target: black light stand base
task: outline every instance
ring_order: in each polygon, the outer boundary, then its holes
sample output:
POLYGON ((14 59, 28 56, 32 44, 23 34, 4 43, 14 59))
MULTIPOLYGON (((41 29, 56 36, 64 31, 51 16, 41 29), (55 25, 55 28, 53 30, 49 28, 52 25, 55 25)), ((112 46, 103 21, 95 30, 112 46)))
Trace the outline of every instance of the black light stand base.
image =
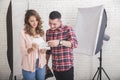
POLYGON ((103 67, 102 66, 102 48, 100 51, 100 57, 99 58, 100 64, 97 70, 92 79, 93 80, 94 80, 96 76, 97 76, 97 80, 102 80, 102 70, 108 79, 109 80, 110 80, 109 76, 108 75, 105 71, 103 67), (97 75, 97 74, 98 74, 99 75, 97 75))
MULTIPOLYGON (((98 79, 103 80, 101 79, 100 78, 100 69, 99 66, 92 80, 94 80, 96 76, 97 76, 97 79, 98 80, 98 79), (97 75, 98 74, 98 77, 97 75)), ((105 68, 101 68, 101 72, 102 70, 108 79, 109 80, 110 80, 109 76, 108 75, 104 69, 105 68)), ((102 76, 102 75, 101 74, 101 76, 102 76)))

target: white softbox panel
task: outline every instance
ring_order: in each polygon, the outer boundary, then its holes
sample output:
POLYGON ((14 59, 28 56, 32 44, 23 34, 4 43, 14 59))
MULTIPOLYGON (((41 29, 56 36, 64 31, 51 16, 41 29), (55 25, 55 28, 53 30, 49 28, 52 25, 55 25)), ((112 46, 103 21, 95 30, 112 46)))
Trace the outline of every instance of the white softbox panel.
POLYGON ((79 45, 78 48, 77 48, 73 51, 76 53, 80 53, 88 55, 94 55, 96 50, 98 40, 101 27, 102 20, 103 16, 104 9, 102 5, 99 6, 86 8, 79 8, 78 11, 76 26, 74 29, 78 40, 79 45))
POLYGON ((20 39, 19 41, 20 37, 20 32, 24 27, 24 16, 28 7, 28 4, 26 0, 24 1, 13 0, 12 3, 12 13, 13 17, 12 15, 13 30, 13 70, 14 68, 13 73, 14 78, 16 75, 17 79, 19 75, 20 76, 22 74, 21 69, 22 71, 21 64, 21 60, 20 45, 20 39))

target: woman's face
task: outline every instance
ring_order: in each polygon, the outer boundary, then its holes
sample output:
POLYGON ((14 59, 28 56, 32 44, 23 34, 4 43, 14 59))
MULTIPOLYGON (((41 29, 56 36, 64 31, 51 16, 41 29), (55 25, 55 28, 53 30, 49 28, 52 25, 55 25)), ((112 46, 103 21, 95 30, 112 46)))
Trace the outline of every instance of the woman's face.
POLYGON ((29 21, 30 24, 34 29, 38 26, 38 22, 35 16, 30 16, 29 21))

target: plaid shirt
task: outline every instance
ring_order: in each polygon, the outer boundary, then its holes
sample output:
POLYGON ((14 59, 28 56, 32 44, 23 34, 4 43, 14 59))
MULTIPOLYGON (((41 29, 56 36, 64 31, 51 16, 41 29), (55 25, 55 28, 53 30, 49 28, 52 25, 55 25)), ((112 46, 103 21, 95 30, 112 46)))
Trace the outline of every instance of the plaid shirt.
POLYGON ((52 66, 53 70, 58 71, 66 71, 70 69, 73 65, 73 48, 75 48, 79 45, 78 44, 75 33, 73 31, 72 27, 64 26, 66 25, 61 25, 60 27, 55 30, 50 30, 52 29, 47 30, 46 35, 46 41, 53 40, 63 40, 70 41, 72 45, 71 47, 67 47, 60 45, 62 46, 52 47, 51 46, 51 51, 50 51, 52 55, 52 66))

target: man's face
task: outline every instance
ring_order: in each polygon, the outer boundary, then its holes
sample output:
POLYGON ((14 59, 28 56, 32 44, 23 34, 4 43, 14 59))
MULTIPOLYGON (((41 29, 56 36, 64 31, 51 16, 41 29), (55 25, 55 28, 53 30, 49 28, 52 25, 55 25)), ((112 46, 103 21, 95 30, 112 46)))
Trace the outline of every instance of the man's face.
POLYGON ((49 19, 49 25, 51 29, 51 30, 55 30, 56 29, 59 27, 60 27, 61 23, 61 19, 49 19))

